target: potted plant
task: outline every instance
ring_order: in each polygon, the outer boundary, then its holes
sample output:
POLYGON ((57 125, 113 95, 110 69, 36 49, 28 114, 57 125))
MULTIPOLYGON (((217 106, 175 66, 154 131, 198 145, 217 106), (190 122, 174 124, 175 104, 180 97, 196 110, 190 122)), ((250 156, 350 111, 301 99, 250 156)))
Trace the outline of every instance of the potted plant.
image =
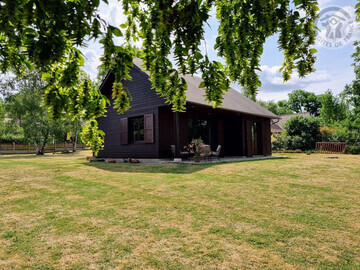
POLYGON ((189 145, 190 153, 194 153, 194 161, 197 163, 199 163, 201 158, 201 155, 203 151, 205 146, 202 139, 200 138, 196 139, 193 139, 189 145))

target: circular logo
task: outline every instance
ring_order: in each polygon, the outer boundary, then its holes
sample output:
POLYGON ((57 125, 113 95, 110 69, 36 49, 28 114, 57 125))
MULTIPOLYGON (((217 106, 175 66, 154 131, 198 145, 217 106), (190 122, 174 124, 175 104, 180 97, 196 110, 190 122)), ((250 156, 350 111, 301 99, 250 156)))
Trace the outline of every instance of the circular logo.
POLYGON ((343 47, 348 44, 353 42, 354 34, 356 30, 355 15, 355 11, 350 13, 343 8, 337 7, 328 7, 320 11, 318 18, 315 23, 315 25, 317 28, 317 32, 316 45, 322 47, 331 49, 335 49, 343 47))

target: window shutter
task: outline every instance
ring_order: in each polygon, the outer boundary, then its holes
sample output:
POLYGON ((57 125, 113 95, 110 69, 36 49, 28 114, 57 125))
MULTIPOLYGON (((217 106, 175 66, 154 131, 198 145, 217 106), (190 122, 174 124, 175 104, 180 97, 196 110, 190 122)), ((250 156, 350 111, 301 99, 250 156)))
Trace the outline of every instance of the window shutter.
POLYGON ((145 115, 144 116, 144 137, 145 143, 154 143, 154 123, 153 114, 147 114, 145 115))
POLYGON ((128 118, 121 118, 120 121, 120 142, 123 146, 124 145, 128 144, 128 118))

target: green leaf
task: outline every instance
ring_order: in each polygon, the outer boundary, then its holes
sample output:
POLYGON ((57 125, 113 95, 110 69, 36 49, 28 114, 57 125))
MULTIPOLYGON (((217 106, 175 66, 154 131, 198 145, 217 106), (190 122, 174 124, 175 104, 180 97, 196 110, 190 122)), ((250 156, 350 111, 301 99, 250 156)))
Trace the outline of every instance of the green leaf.
POLYGON ((199 60, 203 58, 203 56, 200 52, 196 52, 194 56, 195 59, 199 60))
POLYGON ((120 29, 116 27, 112 26, 109 26, 110 31, 116 36, 118 37, 122 37, 123 35, 120 29))

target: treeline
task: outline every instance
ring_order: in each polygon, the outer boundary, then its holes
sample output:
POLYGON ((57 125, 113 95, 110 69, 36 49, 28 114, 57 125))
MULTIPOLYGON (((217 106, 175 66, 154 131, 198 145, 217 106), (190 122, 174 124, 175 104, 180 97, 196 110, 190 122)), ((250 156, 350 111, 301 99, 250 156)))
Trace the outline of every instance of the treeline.
POLYGON ((46 145, 55 142, 71 142, 73 145, 73 151, 76 151, 76 146, 80 141, 79 135, 82 130, 84 122, 81 118, 71 118, 67 115, 56 121, 52 119, 43 101, 45 90, 45 84, 40 74, 35 71, 31 71, 21 77, 14 77, 10 75, 4 75, 0 84, 0 93, 3 98, 0 97, 0 143, 21 143, 35 146, 37 155, 44 154, 46 145))
POLYGON ((273 143, 273 150, 295 150, 299 149, 303 151, 314 150, 316 142, 320 141, 327 142, 347 142, 347 152, 360 155, 360 78, 358 78, 348 85, 344 89, 339 95, 335 95, 329 90, 324 93, 319 95, 303 90, 295 90, 290 93, 288 100, 282 100, 277 102, 271 101, 268 102, 258 101, 258 103, 278 115, 301 113, 307 112, 311 117, 303 116, 295 116, 290 118, 283 126, 285 132, 278 134, 274 134, 272 139, 273 143))

